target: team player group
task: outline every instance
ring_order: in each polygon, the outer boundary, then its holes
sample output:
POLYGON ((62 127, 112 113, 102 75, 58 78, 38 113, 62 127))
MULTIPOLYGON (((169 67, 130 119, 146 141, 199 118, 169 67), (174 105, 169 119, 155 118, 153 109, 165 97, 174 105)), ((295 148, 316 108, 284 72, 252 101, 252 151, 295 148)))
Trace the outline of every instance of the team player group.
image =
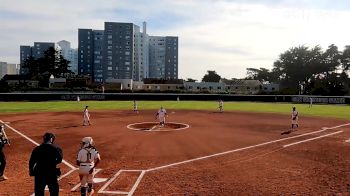
MULTIPOLYGON (((29 163, 29 170, 30 176, 34 176, 35 182, 35 195, 43 196, 45 187, 47 185, 52 196, 59 195, 58 178, 61 174, 60 170, 55 166, 63 161, 63 154, 61 148, 60 148, 54 144, 55 139, 55 135, 51 133, 45 133, 43 137, 43 143, 34 149, 31 155, 29 163)), ((80 191, 82 196, 85 196, 94 192, 93 189, 93 180, 95 173, 95 169, 101 159, 99 152, 93 145, 93 141, 92 137, 84 137, 81 142, 81 147, 77 155, 76 162, 79 168, 79 175, 81 187, 80 191)), ((2 149, 5 145, 9 143, 3 125, 1 125, 0 138, 0 181, 9 179, 4 174, 6 163, 5 156, 2 149)), ((166 122, 167 112, 165 108, 162 105, 157 112, 156 117, 159 121, 159 126, 164 127, 166 122)), ((295 106, 294 108, 293 106, 291 114, 291 131, 299 127, 298 121, 299 119, 299 114, 295 106)), ((91 125, 90 120, 90 114, 88 110, 88 106, 86 106, 83 112, 83 126, 91 125)), ((219 99, 219 111, 223 113, 223 101, 219 99)), ((137 103, 134 99, 133 106, 133 111, 138 113, 137 103)))

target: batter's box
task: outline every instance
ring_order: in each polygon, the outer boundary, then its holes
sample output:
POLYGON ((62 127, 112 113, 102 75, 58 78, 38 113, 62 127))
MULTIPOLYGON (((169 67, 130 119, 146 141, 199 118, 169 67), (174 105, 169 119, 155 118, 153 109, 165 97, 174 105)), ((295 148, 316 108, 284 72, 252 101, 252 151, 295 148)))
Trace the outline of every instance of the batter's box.
MULTIPOLYGON (((93 180, 94 184, 94 187, 96 187, 98 183, 102 183, 106 181, 107 181, 108 178, 101 178, 97 177, 100 171, 102 171, 102 169, 96 169, 95 174, 95 176, 93 180)), ((75 192, 80 190, 81 183, 77 183, 72 189, 71 187, 71 192, 75 192)))
POLYGON ((134 191, 135 191, 145 172, 144 170, 119 170, 110 180, 106 182, 106 184, 97 192, 100 193, 111 194, 115 194, 132 195, 134 191))

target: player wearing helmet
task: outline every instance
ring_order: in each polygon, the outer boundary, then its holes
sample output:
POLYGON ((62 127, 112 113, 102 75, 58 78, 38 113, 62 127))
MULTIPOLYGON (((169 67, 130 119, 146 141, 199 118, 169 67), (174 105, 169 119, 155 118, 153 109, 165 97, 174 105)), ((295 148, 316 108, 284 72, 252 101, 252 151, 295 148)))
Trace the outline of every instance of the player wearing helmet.
POLYGON ((88 191, 89 194, 93 193, 93 187, 94 169, 98 164, 101 159, 100 156, 99 152, 97 150, 93 145, 93 139, 90 137, 84 137, 81 142, 81 148, 78 154, 77 159, 77 164, 79 167, 79 175, 81 183, 81 194, 82 196, 86 196, 88 191))
POLYGON ((62 150, 58 147, 53 144, 55 139, 55 135, 51 133, 45 133, 43 137, 43 143, 35 148, 32 153, 29 162, 29 170, 30 176, 35 176, 35 196, 44 196, 45 185, 48 185, 49 191, 51 196, 59 196, 59 187, 57 177, 60 176, 60 170, 55 166, 62 162, 63 156, 62 150))

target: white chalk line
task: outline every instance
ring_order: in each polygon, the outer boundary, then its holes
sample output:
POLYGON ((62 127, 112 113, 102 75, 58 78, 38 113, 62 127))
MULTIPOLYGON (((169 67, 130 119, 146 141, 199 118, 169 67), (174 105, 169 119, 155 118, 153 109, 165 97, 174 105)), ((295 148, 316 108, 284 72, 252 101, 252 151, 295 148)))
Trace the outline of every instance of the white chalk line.
MULTIPOLYGON (((79 183, 71 189, 71 192, 75 192, 81 185, 81 183, 79 183)), ((95 175, 101 171, 103 170, 101 169, 96 169, 95 174, 95 175)))
MULTIPOLYGON (((330 130, 350 125, 350 123, 346 123, 348 124, 343 124, 328 128, 324 127, 320 130, 307 133, 295 136, 279 139, 250 146, 223 152, 210 155, 196 158, 184 161, 174 163, 158 167, 152 168, 145 170, 120 170, 111 178, 110 178, 98 192, 99 193, 112 194, 126 194, 129 196, 133 195, 140 183, 143 177, 146 173, 147 172, 154 171, 166 168, 183 164, 196 161, 227 154, 253 148, 283 141, 301 137, 326 131, 326 130, 330 130), (140 171, 141 173, 130 191, 131 192, 119 191, 105 191, 106 188, 123 172, 127 172, 128 171, 140 171)), ((7 125, 5 126, 7 126, 17 133, 24 137, 33 143, 37 145, 39 145, 37 143, 28 137, 18 131, 7 125)), ((319 136, 321 137, 325 137, 331 135, 337 134, 344 131, 339 131, 334 133, 328 134, 324 136, 319 136)), ((320 137, 316 137, 317 140, 320 137)), ((316 138, 310 138, 313 140, 316 138)), ((302 141, 306 142, 306 139, 302 141)), ((78 169, 74 167, 74 170, 78 169)), ((73 172, 74 171, 70 171, 69 173, 73 172)), ((1 119, 0 122, 2 122, 1 119)), ((304 142, 299 142, 302 143, 304 142)))
MULTIPOLYGON (((13 131, 29 141, 30 142, 37 146, 41 145, 40 144, 36 142, 32 139, 22 133, 9 125, 8 124, 10 123, 6 123, 6 124, 1 120, 0 119, 0 123, 4 123, 4 125, 11 129, 13 131)), ((65 177, 66 177, 76 170, 79 169, 75 167, 71 164, 64 160, 62 160, 62 163, 69 167, 71 170, 67 172, 67 173, 62 176, 58 178, 58 182, 59 181, 65 177)), ((30 196, 34 196, 35 195, 34 193, 30 196)), ((61 188, 60 190, 62 190, 61 188)))
MULTIPOLYGON (((11 125, 5 124, 5 126, 6 126, 16 133, 23 137, 32 143, 37 146, 39 146, 39 143, 36 142, 32 139, 25 135, 19 131, 10 126, 11 125)), ((62 160, 62 163, 69 167, 73 170, 74 169, 75 171, 76 167, 75 167, 71 164, 64 160, 62 160)), ((4 123, 1 119, 0 122, 0 123, 4 123)))
POLYGON ((339 131, 335 132, 328 134, 312 138, 304 140, 303 140, 296 142, 284 145, 283 148, 284 148, 295 145, 311 141, 322 138, 337 134, 344 132, 342 131, 339 131))
POLYGON ((135 184, 137 184, 138 185, 141 180, 142 176, 143 177, 145 171, 143 170, 127 170, 121 169, 111 178, 99 189, 98 193, 113 194, 128 194, 132 191, 135 191, 136 189, 135 184), (105 190, 119 175, 123 172, 141 172, 141 173, 135 183, 130 192, 120 191, 107 191, 105 190), (141 175, 141 178, 140 177, 141 175))
POLYGON ((147 171, 142 171, 135 183, 131 190, 130 191, 128 195, 128 196, 132 196, 134 192, 135 192, 143 177, 146 172, 147 171))
POLYGON ((66 177, 75 171, 79 169, 77 167, 76 169, 72 169, 65 174, 59 177, 58 180, 60 180, 66 177))
POLYGON ((326 131, 326 130, 330 130, 341 127, 350 125, 350 123, 346 123, 348 124, 344 124, 332 127, 326 128, 324 128, 320 130, 307 133, 290 137, 274 140, 267 142, 262 143, 246 147, 236 149, 223 152, 205 156, 187 160, 166 165, 148 169, 146 171, 148 172, 166 168, 179 165, 196 161, 206 159, 213 157, 219 156, 231 153, 240 151, 254 148, 266 145, 283 141, 301 137, 308 135, 314 134, 326 131))

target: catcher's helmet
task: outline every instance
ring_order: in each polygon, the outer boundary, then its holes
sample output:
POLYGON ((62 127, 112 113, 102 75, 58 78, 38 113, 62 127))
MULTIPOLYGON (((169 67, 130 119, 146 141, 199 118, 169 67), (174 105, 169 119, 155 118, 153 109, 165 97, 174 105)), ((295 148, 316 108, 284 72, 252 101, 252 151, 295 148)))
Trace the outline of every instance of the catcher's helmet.
POLYGON ((92 137, 85 137, 83 138, 81 144, 82 142, 83 147, 88 147, 92 145, 93 144, 93 140, 92 137))

